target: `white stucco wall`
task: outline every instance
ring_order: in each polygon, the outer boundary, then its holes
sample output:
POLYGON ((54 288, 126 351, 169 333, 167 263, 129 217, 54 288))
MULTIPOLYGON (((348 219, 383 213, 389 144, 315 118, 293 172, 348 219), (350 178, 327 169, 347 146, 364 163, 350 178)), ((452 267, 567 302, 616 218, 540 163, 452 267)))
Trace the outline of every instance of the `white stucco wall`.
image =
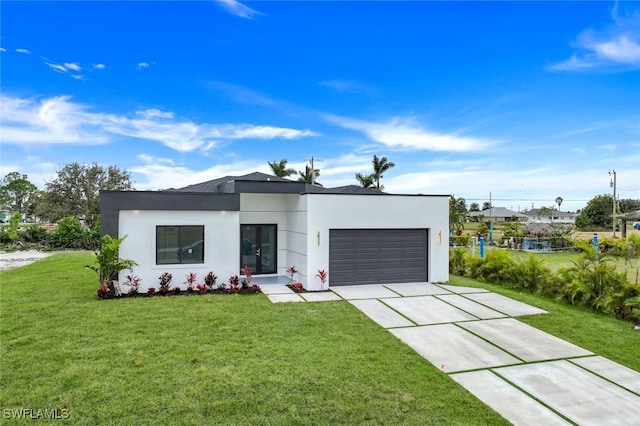
POLYGON ((301 272, 296 278, 302 280, 304 275, 302 270, 306 264, 306 210, 298 194, 241 194, 240 201, 240 224, 277 224, 278 234, 277 275, 286 275, 286 269, 293 265, 301 272))
MULTIPOLYGON (((133 273, 141 278, 141 292, 151 287, 159 288, 158 279, 163 272, 170 272, 173 276, 171 287, 177 286, 186 289, 185 278, 191 272, 198 274, 198 283, 202 283, 205 275, 211 270, 219 277, 217 282, 226 281, 232 275, 238 275, 239 237, 239 213, 223 211, 134 211, 120 211, 119 220, 119 236, 127 235, 120 248, 120 257, 135 260, 138 264, 133 273), (156 229, 158 225, 174 226, 187 225, 204 225, 205 239, 205 260, 203 264, 167 265, 156 265, 156 229)), ((124 282, 130 271, 126 270, 120 273, 119 282, 124 282)), ((122 286, 122 291, 127 293, 128 287, 122 286)))
MULTIPOLYGON (((314 276, 319 269, 329 270, 329 229, 357 229, 398 228, 409 229, 414 228, 429 229, 429 256, 428 275, 431 282, 448 282, 448 261, 449 257, 448 240, 449 219, 448 214, 449 196, 413 196, 395 195, 381 196, 322 194, 307 194, 302 196, 306 201, 308 211, 307 222, 308 233, 307 246, 307 263, 308 277, 306 288, 310 290, 320 290, 320 280, 314 276)), ((331 280, 331 270, 329 274, 328 285, 331 280)))
MULTIPOLYGON (((326 194, 241 194, 240 203, 241 212, 193 211, 141 211, 133 210, 119 211, 119 236, 128 235, 121 247, 120 257, 135 260, 139 265, 134 268, 134 274, 142 278, 141 291, 158 286, 158 277, 165 272, 173 273, 172 287, 178 285, 184 289, 186 275, 191 272, 198 273, 198 282, 202 282, 205 274, 211 270, 219 277, 218 282, 226 282, 231 275, 238 275, 240 248, 240 224, 278 224, 278 275, 286 275, 287 267, 294 266, 299 272, 295 278, 311 290, 320 290, 320 280, 315 276, 319 269, 329 270, 329 229, 372 229, 381 228, 410 229, 429 229, 429 280, 433 282, 448 282, 448 196, 415 196, 395 195, 381 196, 326 194), (205 225, 205 264, 165 265, 155 265, 156 241, 155 231, 158 225, 174 226, 187 225, 205 225)), ((129 271, 122 271, 119 281, 124 282, 129 271)), ((331 279, 331 270, 329 274, 329 286, 331 279)))

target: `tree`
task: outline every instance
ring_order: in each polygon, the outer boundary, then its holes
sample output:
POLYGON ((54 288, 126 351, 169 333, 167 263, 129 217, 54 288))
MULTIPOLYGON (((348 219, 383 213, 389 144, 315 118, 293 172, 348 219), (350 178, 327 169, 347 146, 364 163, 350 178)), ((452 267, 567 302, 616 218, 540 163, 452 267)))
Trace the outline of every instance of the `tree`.
POLYGON ((612 221, 612 209, 613 199, 612 195, 605 194, 603 195, 599 195, 591 199, 577 217, 576 220, 576 227, 581 230, 587 230, 610 229, 612 221))
POLYGON ((553 216, 553 210, 555 210, 551 207, 546 207, 544 206, 539 209, 539 213, 541 218, 545 217, 548 218, 552 218, 553 216))
POLYGON ((130 179, 130 174, 114 166, 109 166, 106 170, 96 163, 90 164, 69 163, 57 172, 57 177, 50 181, 46 182, 46 190, 38 207, 38 216, 51 221, 57 221, 66 216, 75 216, 84 220, 89 229, 93 227, 100 212, 99 190, 128 190, 133 189, 130 179))
POLYGON ((33 213, 40 194, 38 188, 28 180, 27 174, 22 175, 17 172, 12 172, 4 176, 3 183, 0 187, 0 197, 2 208, 14 212, 27 215, 33 213))
POLYGON ((274 175, 280 177, 287 177, 292 175, 296 173, 296 170, 292 168, 287 168, 288 159, 281 159, 280 161, 268 162, 268 163, 274 175))
POLYGON ((309 184, 314 184, 319 186, 323 186, 315 180, 321 175, 319 169, 314 169, 312 173, 311 166, 307 165, 305 167, 305 171, 298 171, 299 177, 297 182, 305 182, 309 184))
POLYGON ((489 202, 483 202, 482 210, 484 211, 485 210, 491 209, 493 207, 491 203, 489 202))
POLYGON ((637 210, 640 210, 640 200, 628 199, 619 199, 618 202, 619 208, 621 213, 628 213, 633 212, 637 210))
POLYGON ((378 191, 384 191, 384 186, 380 184, 380 180, 383 178, 383 174, 391 168, 395 167, 395 163, 388 161, 387 157, 378 158, 375 154, 372 161, 374 173, 373 171, 374 188, 378 191))
POLYGON ((476 202, 474 202, 470 204, 469 209, 470 212, 480 211, 480 208, 478 203, 476 202))
POLYGON ((563 201, 563 198, 559 196, 555 199, 555 202, 558 206, 558 211, 560 211, 560 207, 563 201))
POLYGON ((356 173, 355 177, 363 188, 374 188, 375 185, 374 178, 373 174, 365 175, 360 174, 362 173, 356 173))
POLYGON ((453 194, 450 198, 449 207, 449 225, 450 231, 461 231, 464 227, 465 220, 468 212, 466 206, 466 201, 463 197, 457 198, 453 194))

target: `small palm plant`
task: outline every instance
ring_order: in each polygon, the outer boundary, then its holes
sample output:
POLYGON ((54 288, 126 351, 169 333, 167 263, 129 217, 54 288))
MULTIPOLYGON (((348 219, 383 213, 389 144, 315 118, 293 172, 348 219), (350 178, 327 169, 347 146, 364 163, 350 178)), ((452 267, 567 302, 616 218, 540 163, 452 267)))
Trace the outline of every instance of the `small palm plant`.
POLYGON ((86 267, 96 272, 100 284, 100 288, 103 292, 108 291, 109 285, 109 281, 113 279, 116 274, 125 269, 131 269, 138 264, 134 260, 128 259, 120 259, 118 254, 120 245, 126 237, 114 238, 108 235, 102 237, 100 248, 94 251, 95 261, 96 265, 86 265, 86 267))

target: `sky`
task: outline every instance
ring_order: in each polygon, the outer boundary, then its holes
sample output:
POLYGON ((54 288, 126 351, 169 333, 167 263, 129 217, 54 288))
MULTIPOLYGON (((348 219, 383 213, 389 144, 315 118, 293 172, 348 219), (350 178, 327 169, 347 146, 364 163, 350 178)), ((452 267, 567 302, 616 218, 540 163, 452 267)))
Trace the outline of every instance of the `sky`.
POLYGON ((488 202, 517 211, 554 205, 555 198, 562 197, 562 211, 576 211, 597 195, 612 194, 610 171, 615 171, 617 196, 640 200, 640 2, 590 2, 258 1, 214 1, 69 1, 1 1, 0 11, 0 176, 17 170, 42 189, 66 163, 113 165, 129 172, 137 190, 177 188, 221 177, 258 171, 269 173, 268 162, 286 159, 295 170, 303 170, 312 157, 321 174, 317 181, 327 187, 356 184, 355 173, 371 173, 374 153, 396 164, 381 179, 387 193, 451 194, 480 204, 488 202))

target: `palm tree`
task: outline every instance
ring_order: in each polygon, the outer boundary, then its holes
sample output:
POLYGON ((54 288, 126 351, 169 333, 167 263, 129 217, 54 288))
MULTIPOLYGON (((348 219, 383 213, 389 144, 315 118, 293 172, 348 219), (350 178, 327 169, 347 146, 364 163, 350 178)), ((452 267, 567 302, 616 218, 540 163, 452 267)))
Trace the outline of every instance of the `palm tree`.
POLYGON ((282 159, 278 162, 274 161, 275 162, 268 162, 268 166, 269 165, 274 175, 280 177, 287 177, 292 175, 296 173, 296 170, 292 168, 287 168, 287 164, 288 160, 286 159, 282 159))
POLYGON ((305 171, 297 171, 300 176, 298 179, 298 182, 305 182, 309 184, 314 184, 319 186, 323 186, 315 180, 321 175, 319 169, 314 169, 312 174, 312 168, 308 165, 305 166, 305 171))
POLYGON ((450 231, 460 231, 464 228, 464 224, 466 220, 467 212, 466 201, 463 197, 457 198, 454 195, 450 196, 449 209, 449 222, 450 231))
POLYGON ((388 161, 387 157, 378 158, 375 154, 372 161, 373 166, 374 174, 373 172, 374 188, 378 191, 384 191, 384 186, 380 184, 380 179, 383 178, 383 173, 395 166, 395 163, 388 161))
POLYGON ((563 201, 563 198, 559 196, 555 199, 555 201, 558 206, 558 211, 560 211, 560 207, 563 201))
POLYGON ((470 204, 469 211, 480 211, 480 208, 478 203, 476 202, 474 202, 470 204))
POLYGON ((356 173, 355 177, 363 188, 373 188, 374 186, 374 178, 373 174, 365 175, 360 174, 362 173, 356 173))

